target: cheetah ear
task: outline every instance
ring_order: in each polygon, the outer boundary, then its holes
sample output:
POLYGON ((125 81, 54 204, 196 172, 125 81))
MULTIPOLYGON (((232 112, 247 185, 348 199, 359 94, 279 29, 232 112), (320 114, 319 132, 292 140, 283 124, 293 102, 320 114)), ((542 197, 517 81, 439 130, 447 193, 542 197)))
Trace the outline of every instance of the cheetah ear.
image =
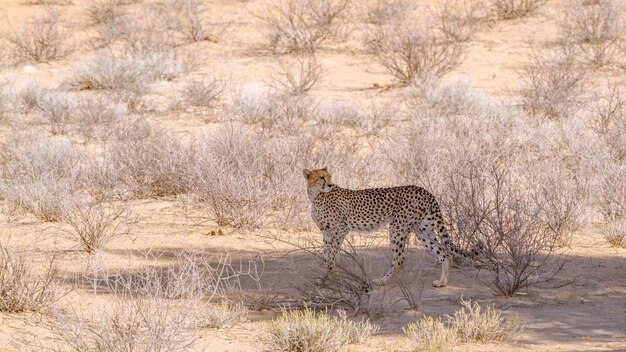
POLYGON ((303 169, 303 174, 307 179, 311 174, 311 170, 307 169, 303 169))

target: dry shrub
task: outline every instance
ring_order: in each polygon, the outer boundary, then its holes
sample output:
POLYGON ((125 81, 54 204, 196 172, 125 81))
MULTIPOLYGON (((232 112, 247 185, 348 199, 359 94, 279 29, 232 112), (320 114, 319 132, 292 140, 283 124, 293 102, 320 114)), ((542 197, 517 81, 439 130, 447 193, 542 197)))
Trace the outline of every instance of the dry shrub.
POLYGON ((40 275, 35 274, 35 269, 33 264, 32 257, 21 252, 10 252, 8 248, 0 244, 0 312, 9 313, 18 313, 28 311, 40 312, 49 307, 58 299, 58 291, 54 283, 58 273, 53 259, 46 265, 44 273, 40 275))
POLYGON ((598 209, 604 221, 608 223, 621 221, 626 218, 626 189, 624 185, 626 181, 626 169, 623 164, 616 163, 611 165, 606 165, 604 170, 601 170, 604 174, 600 182, 597 193, 597 199, 598 209))
POLYGON ((34 110, 39 108, 44 97, 48 95, 55 90, 53 87, 45 86, 40 85, 33 81, 29 81, 23 86, 17 89, 17 91, 15 94, 15 102, 14 104, 17 110, 24 113, 29 113, 34 110))
POLYGON ((97 35, 94 46, 99 47, 107 46, 120 47, 122 55, 144 56, 148 56, 155 53, 168 52, 173 50, 180 42, 179 38, 173 31, 174 25, 176 21, 175 14, 169 8, 156 5, 143 6, 141 11, 115 17, 110 21, 99 24, 96 28, 97 35))
POLYGON ((182 36, 184 42, 190 43, 204 41, 217 42, 227 28, 224 24, 208 22, 204 17, 208 11, 207 7, 199 0, 174 0, 174 6, 176 10, 174 30, 182 36))
POLYGON ((493 275, 493 280, 487 284, 496 292, 510 297, 522 289, 551 280, 562 267, 562 258, 555 252, 559 243, 559 234, 548 227, 542 219, 543 200, 536 201, 537 197, 532 193, 533 189, 524 184, 524 180, 513 177, 513 170, 495 164, 472 161, 465 162, 450 178, 452 198, 457 200, 452 217, 456 224, 461 237, 474 239, 466 242, 475 243, 477 237, 486 238, 481 254, 475 258, 481 263, 483 268, 493 275))
POLYGON ((24 135, 17 135, 4 146, 2 158, 2 181, 0 189, 2 196, 12 210, 17 211, 21 210, 29 212, 42 221, 60 221, 65 210, 81 196, 78 191, 79 171, 82 160, 82 154, 77 146, 64 139, 52 139, 40 136, 24 135))
POLYGON ((531 13, 537 10, 541 6, 547 2, 547 0, 490 0, 492 6, 498 18, 505 20, 518 18, 526 16, 531 13))
POLYGON ((141 97, 149 92, 150 84, 159 80, 171 80, 189 72, 194 65, 183 56, 173 51, 168 52, 155 52, 145 56, 139 55, 130 55, 116 56, 108 54, 94 57, 89 61, 73 69, 66 79, 66 85, 73 89, 80 90, 103 90, 110 91, 116 99, 128 103, 130 108, 135 108, 141 101, 141 97))
POLYGON ((443 4, 435 9, 434 14, 436 22, 437 28, 444 34, 447 39, 459 42, 465 42, 472 39, 477 30, 479 25, 486 15, 483 10, 484 4, 479 1, 473 0, 446 0, 443 4))
POLYGON ((582 219, 587 201, 586 189, 577 183, 575 177, 566 168, 562 161, 557 158, 543 162, 537 162, 533 166, 529 166, 527 171, 530 182, 536 184, 535 198, 534 202, 541 205, 540 218, 544 225, 557 236, 559 245, 570 246, 573 234, 582 227, 582 219))
POLYGON ((529 114, 543 116, 556 119, 567 117, 574 112, 579 105, 579 98, 582 93, 581 83, 585 76, 584 70, 578 65, 575 52, 562 47, 561 50, 539 52, 533 49, 530 63, 519 74, 522 81, 522 86, 519 91, 522 98, 522 106, 529 114))
POLYGON ((459 64, 463 50, 460 44, 439 38, 432 30, 420 26, 410 20, 400 20, 389 24, 375 25, 366 28, 364 34, 365 45, 370 53, 374 55, 387 74, 391 75, 400 85, 407 85, 422 82, 428 79, 439 78, 452 70, 459 64))
POLYGON ((575 1, 574 6, 568 6, 560 25, 561 32, 565 43, 575 46, 584 54, 586 61, 596 67, 600 67, 619 59, 620 51, 620 43, 623 39, 624 30, 623 17, 624 9, 619 1, 613 0, 603 0, 584 5, 584 1, 575 1))
POLYGON ((413 351, 420 352, 443 352, 452 351, 457 344, 458 338, 455 332, 444 325, 440 319, 434 319, 431 317, 424 317, 416 323, 409 323, 406 328, 403 328, 404 333, 414 346, 413 351))
POLYGON ((208 78, 208 77, 201 80, 192 80, 186 83, 184 87, 182 88, 181 93, 185 102, 191 106, 202 107, 212 109, 216 108, 220 101, 226 89, 227 82, 221 79, 215 78, 208 78))
POLYGON ((199 336, 195 330, 194 308, 190 306, 181 306, 172 301, 153 297, 149 298, 123 299, 117 298, 112 305, 95 307, 89 317, 75 310, 53 313, 53 321, 45 326, 53 333, 57 346, 50 350, 57 351, 136 351, 188 351, 199 336))
POLYGON ((103 249, 106 244, 112 240, 129 233, 133 220, 130 214, 128 206, 124 204, 106 203, 101 200, 93 202, 88 202, 74 205, 65 210, 62 221, 68 225, 70 229, 64 231, 71 239, 76 241, 82 249, 91 254, 103 249))
POLYGON ((602 235, 609 244, 614 247, 622 248, 626 248, 626 220, 618 220, 606 222, 602 225, 601 230, 602 235))
POLYGON ((405 16, 409 12, 415 9, 416 4, 413 0, 376 0, 376 2, 367 7, 367 11, 366 20, 368 24, 379 25, 387 24, 405 16))
POLYGON ((317 112, 312 99, 307 96, 296 96, 258 90, 247 89, 241 91, 233 100, 231 110, 236 117, 242 122, 246 124, 259 127, 260 130, 270 135, 280 135, 289 136, 296 135, 301 132, 304 126, 308 121, 313 119, 317 112))
POLYGON ((279 316, 263 326, 263 330, 259 337, 259 341, 264 351, 273 351, 277 350, 286 351, 318 352, 327 351, 338 351, 344 349, 346 345, 363 342, 372 334, 376 333, 378 327, 372 324, 367 320, 356 323, 349 321, 344 312, 336 318, 332 317, 323 311, 316 311, 305 306, 303 310, 283 311, 279 316))
POLYGON ((208 306, 203 315, 201 325, 204 328, 210 328, 219 329, 229 327, 231 327, 236 324, 246 322, 248 313, 248 308, 240 302, 236 304, 228 303, 223 303, 216 305, 212 305, 208 306))
POLYGON ((478 342, 482 343, 503 342, 511 342, 521 332, 522 327, 519 323, 503 318, 498 310, 494 306, 490 306, 485 310, 476 302, 467 301, 461 300, 462 308, 454 313, 449 319, 450 328, 457 333, 460 339, 464 342, 478 342))
POLYGON ((92 24, 96 25, 112 23, 122 16, 126 15, 126 11, 121 0, 92 0, 87 4, 85 6, 85 11, 87 16, 92 24))
POLYGON ((314 2, 302 0, 282 0, 265 12, 257 15, 267 28, 269 44, 274 52, 314 52, 325 41, 337 35, 345 21, 349 0, 323 0, 314 2))
POLYGON ((43 119, 48 126, 51 134, 55 135, 68 133, 70 129, 77 105, 76 107, 76 101, 65 93, 55 91, 44 95, 38 105, 38 114, 40 119, 43 119))
POLYGON ((255 228, 267 222, 269 215, 279 211, 288 213, 292 216, 300 215, 300 210, 293 213, 291 207, 298 202, 299 195, 297 191, 285 185, 293 184, 299 173, 298 151, 303 147, 287 141, 272 140, 264 137, 227 129, 217 133, 203 136, 198 142, 198 159, 194 166, 194 174, 193 183, 190 188, 195 201, 209 209, 211 217, 221 226, 227 225, 236 227, 255 228))
POLYGON ((31 19, 31 23, 23 27, 16 32, 9 34, 6 38, 9 44, 9 57, 17 63, 32 62, 48 62, 63 58, 70 54, 73 50, 71 42, 71 34, 63 28, 66 24, 56 11, 47 11, 44 15, 31 19))
POLYGON ((280 68, 280 72, 276 74, 273 80, 273 85, 285 95, 301 96, 306 94, 318 84, 321 79, 323 69, 316 57, 312 54, 298 56, 291 61, 283 60, 279 60, 280 68))
POLYGON ((120 183, 124 184, 130 196, 138 198, 168 196, 180 194, 187 191, 190 169, 195 163, 196 157, 193 152, 192 146, 185 146, 173 135, 163 130, 154 127, 141 121, 137 121, 129 125, 126 135, 118 135, 117 140, 111 145, 107 156, 115 169, 119 170, 118 177, 120 183))
POLYGON ((98 95, 94 96, 91 95, 82 97, 78 101, 77 109, 72 119, 76 127, 78 133, 88 142, 94 140, 108 140, 115 126, 126 119, 127 112, 125 108, 105 95, 98 95))
POLYGON ((592 123, 592 128, 609 147, 611 155, 614 160, 621 161, 626 160, 626 100, 619 90, 618 85, 613 85, 608 94, 602 97, 600 102, 595 108, 593 112, 594 116, 592 123))
POLYGON ((341 127, 346 127, 353 128, 359 135, 366 136, 378 136, 388 127, 393 125, 398 118, 398 108, 391 102, 384 101, 377 99, 371 99, 365 104, 354 104, 343 102, 335 102, 321 107, 315 117, 319 123, 326 124, 334 128, 341 127))

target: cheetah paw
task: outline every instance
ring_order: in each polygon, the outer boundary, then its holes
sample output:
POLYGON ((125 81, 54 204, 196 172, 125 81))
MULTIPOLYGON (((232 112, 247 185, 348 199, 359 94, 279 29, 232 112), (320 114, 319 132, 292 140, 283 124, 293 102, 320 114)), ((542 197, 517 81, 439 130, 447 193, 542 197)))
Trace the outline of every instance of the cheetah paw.
POLYGON ((446 286, 446 282, 440 280, 436 280, 433 282, 433 286, 436 287, 444 287, 446 286))

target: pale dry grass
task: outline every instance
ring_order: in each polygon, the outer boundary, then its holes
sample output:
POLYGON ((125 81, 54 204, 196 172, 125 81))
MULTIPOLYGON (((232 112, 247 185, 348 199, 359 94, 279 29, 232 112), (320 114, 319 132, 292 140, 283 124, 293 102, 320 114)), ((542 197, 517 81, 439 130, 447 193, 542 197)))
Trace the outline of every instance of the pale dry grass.
POLYGON ((363 321, 355 323, 348 320, 344 314, 335 318, 322 311, 317 311, 306 307, 302 310, 284 311, 276 318, 265 324, 259 338, 260 345, 264 351, 273 351, 278 350, 287 351, 317 352, 342 350, 346 345, 363 342, 379 328, 368 321, 363 321))
POLYGON ((407 327, 403 328, 404 333, 411 342, 413 346, 413 351, 420 352, 447 352, 452 351, 458 342, 458 338, 455 332, 444 325, 440 319, 434 319, 431 317, 425 317, 415 323, 410 323, 407 327))
POLYGON ((505 342, 512 342, 517 335, 521 332, 522 327, 519 323, 503 318, 500 312, 492 306, 490 306, 484 309, 476 302, 467 301, 461 300, 462 308, 458 310, 450 317, 450 328, 457 333, 461 341, 466 342, 478 342, 482 343, 505 342))

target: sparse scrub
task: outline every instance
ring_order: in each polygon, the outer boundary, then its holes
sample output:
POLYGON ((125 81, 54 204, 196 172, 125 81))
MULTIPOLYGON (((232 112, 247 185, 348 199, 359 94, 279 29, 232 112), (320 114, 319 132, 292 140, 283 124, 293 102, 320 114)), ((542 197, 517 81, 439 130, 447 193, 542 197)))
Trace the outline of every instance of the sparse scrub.
POLYGON ((469 160, 460 165, 447 182, 451 196, 455 201, 451 216, 457 227, 452 229, 454 234, 457 230, 464 243, 474 243, 480 236, 486 240, 480 254, 476 258, 484 268, 494 276, 488 284, 493 290, 506 296, 511 296, 523 289, 552 279, 559 271, 562 266, 562 259, 556 252, 559 242, 559 234, 548 227, 541 217, 543 201, 537 202, 532 190, 525 190, 524 181, 518 177, 513 177, 512 170, 494 163, 469 160))
POLYGON ((298 198, 296 191, 283 186, 295 181, 298 173, 296 168, 298 155, 295 151, 303 148, 295 143, 282 142, 263 138, 256 138, 249 134, 231 130, 223 130, 216 134, 206 135, 196 143, 201 147, 197 150, 198 159, 195 163, 193 183, 190 187, 194 200, 210 210, 210 216, 221 226, 227 225, 236 227, 255 228, 267 221, 270 214, 279 209, 289 209, 298 198), (291 153, 286 152, 290 147, 294 148, 291 153))
POLYGON ((593 111, 595 117, 592 122, 592 128, 606 143, 609 147, 613 160, 622 161, 626 160, 626 100, 620 92, 615 84, 606 96, 602 97, 600 102, 593 111))
POLYGON ((121 236, 129 233, 129 227, 133 221, 127 205, 122 204, 108 203, 99 200, 94 202, 87 202, 74 205, 65 210, 62 216, 62 221, 68 224, 71 229, 64 231, 68 236, 77 242, 82 249, 91 254, 100 250, 110 241, 121 236))
POLYGON ((175 0, 175 6, 177 11, 176 18, 175 31, 182 35, 184 41, 190 43, 202 41, 217 42, 220 38, 226 29, 225 24, 211 23, 204 18, 208 10, 201 0, 175 0))
POLYGON ((6 37, 10 47, 9 53, 9 57, 17 63, 32 62, 48 62, 63 58, 70 54, 73 50, 71 42, 71 34, 62 27, 66 25, 57 12, 51 11, 47 11, 44 15, 35 18, 31 20, 31 24, 24 27, 6 37))
POLYGON ((404 16, 416 7, 416 3, 411 0, 376 0, 376 2, 370 6, 367 7, 367 21, 369 24, 378 25, 388 24, 404 16))
POLYGON ((488 306, 485 311, 477 302, 474 302, 461 300, 462 308, 458 310, 449 318, 450 328, 457 333, 460 339, 464 342, 478 342, 482 343, 501 342, 511 342, 520 333, 522 328, 519 323, 503 318, 500 312, 492 306, 488 306))
POLYGON ((355 129, 360 135, 373 136, 379 135, 383 129, 393 125, 394 120, 398 118, 398 109, 391 103, 373 99, 366 104, 351 104, 340 102, 336 102, 320 108, 319 113, 315 115, 316 121, 333 126, 343 126, 355 129))
POLYGON ((124 16, 126 13, 121 0, 91 0, 85 7, 86 13, 91 23, 95 25, 112 23, 118 19, 119 17, 124 16))
POLYGON ((338 351, 343 349, 347 344, 361 342, 377 331, 377 327, 373 326, 367 321, 356 323, 350 322, 343 314, 338 318, 334 318, 322 311, 317 311, 306 307, 302 310, 284 311, 276 318, 265 325, 259 339, 264 351, 294 351, 311 352, 338 351))
POLYGON ((46 326, 54 335, 57 345, 52 351, 74 351, 78 352, 95 351, 101 352, 110 351, 135 351, 144 352, 189 351, 191 346, 198 338, 193 319, 195 311, 193 307, 182 305, 178 305, 173 301, 150 297, 125 300, 117 298, 112 305, 93 308, 91 316, 85 316, 76 310, 63 312, 56 312, 53 316, 53 321, 46 326))
POLYGON ((431 317, 424 317, 416 323, 411 323, 405 328, 403 330, 405 334, 414 346, 413 351, 420 352, 445 352, 452 351, 457 344, 458 338, 455 332, 444 325, 440 319, 434 319, 431 317))
POLYGON ((437 79, 454 69, 460 62, 463 50, 460 44, 439 38, 435 34, 432 30, 421 27, 410 20, 392 22, 387 25, 379 25, 366 28, 364 35, 365 45, 370 53, 375 56, 387 74, 391 75, 399 84, 404 86, 421 82, 430 79, 437 79))
POLYGON ((605 239, 611 246, 616 247, 626 248, 626 220, 622 219, 607 222, 601 225, 601 232, 605 239))
POLYGON ((434 15, 436 22, 437 28, 444 34, 447 39, 459 42, 465 42, 472 39, 477 30, 480 23, 486 16, 483 11, 484 4, 475 0, 446 0, 443 4, 434 10, 434 15))
POLYGON ((55 90, 52 87, 42 86, 34 82, 30 81, 18 90, 15 94, 15 101, 16 108, 20 111, 25 113, 29 113, 36 109, 40 108, 42 102, 45 97, 53 92, 55 90))
POLYGON ((176 46, 180 44, 180 38, 173 33, 173 24, 175 21, 173 14, 158 6, 145 6, 141 12, 135 13, 132 15, 118 16, 111 21, 102 23, 96 27, 98 36, 94 45, 96 47, 110 46, 117 43, 121 48, 120 55, 143 56, 148 56, 159 53, 172 51, 176 46))
POLYGON ((127 131, 131 133, 136 132, 141 133, 131 138, 121 138, 111 145, 108 155, 109 160, 119 172, 119 181, 123 183, 129 192, 129 196, 138 198, 168 196, 184 193, 188 190, 189 177, 190 173, 189 168, 196 162, 192 147, 183 145, 176 137, 162 130, 148 127, 144 134, 139 131, 127 131))
POLYGON ((1 194, 12 210, 26 210, 42 221, 59 221, 67 208, 82 195, 77 191, 79 167, 83 156, 76 146, 64 139, 49 139, 45 137, 37 136, 17 135, 4 146, 3 153, 2 181, 0 189, 1 194))
POLYGON ((219 103, 223 95, 226 88, 226 81, 216 78, 205 78, 201 80, 192 80, 186 83, 186 85, 182 88, 181 93, 186 103, 192 106, 214 109, 219 103))
POLYGON ((76 126, 78 133, 83 136, 86 142, 93 140, 106 140, 112 135, 112 131, 115 125, 123 121, 126 117, 127 111, 123 106, 114 102, 105 95, 98 95, 94 97, 90 95, 82 98, 78 100, 78 105, 75 114, 72 118, 73 122, 76 126))
POLYGON ((66 94, 61 92, 51 92, 42 97, 42 98, 38 105, 38 115, 48 126, 51 134, 56 135, 61 134, 65 134, 69 132, 72 121, 76 108, 76 104, 75 100, 66 94))
POLYGON ((318 84, 321 79, 323 69, 321 65, 314 55, 311 54, 307 55, 300 55, 290 62, 283 60, 279 61, 280 65, 280 72, 275 76, 273 81, 274 85, 277 89, 285 94, 296 96, 301 96, 306 94, 318 84))
POLYGON ((66 83, 70 88, 78 90, 107 90, 112 92, 117 99, 127 102, 130 108, 134 108, 140 103, 141 97, 149 91, 150 84, 159 80, 171 80, 188 72, 192 69, 192 64, 171 50, 170 52, 159 52, 144 56, 127 55, 123 56, 104 55, 95 57, 86 63, 74 69, 66 79, 66 83))
POLYGON ((602 0, 587 4, 579 0, 572 6, 567 7, 565 15, 560 24, 563 41, 567 44, 577 47, 584 55, 587 62, 597 67, 601 67, 618 59, 620 54, 620 41, 623 41, 624 27, 622 16, 624 9, 620 2, 616 0, 602 0))
POLYGON ((522 106, 529 114, 544 116, 548 118, 558 119, 567 117, 574 112, 579 103, 579 98, 582 93, 581 84, 585 74, 584 70, 579 66, 576 57, 576 53, 563 47, 564 49, 550 52, 538 52, 533 50, 531 61, 520 74, 522 81, 522 86, 519 91, 522 98, 522 106))
POLYGON ((235 304, 227 303, 223 303, 215 305, 207 305, 205 312, 203 312, 200 323, 201 327, 219 329, 233 326, 233 325, 247 321, 248 309, 242 302, 235 304))
POLYGON ((306 122, 313 119, 317 113, 314 103, 308 96, 295 96, 263 91, 242 90, 235 98, 231 106, 232 112, 244 123, 258 127, 269 134, 295 135, 301 131, 306 122))
POLYGON ((58 271, 53 260, 48 263, 43 274, 39 275, 35 274, 32 258, 21 252, 10 252, 6 246, 0 244, 0 312, 9 313, 17 313, 29 311, 39 312, 49 307, 58 298, 58 292, 54 282, 57 276, 58 271))
POLYGON ((541 6, 545 4, 548 0, 490 0, 493 8, 496 14, 499 18, 504 20, 513 19, 526 16, 531 13, 537 10, 541 6))
POLYGON ((270 47, 276 52, 314 52, 325 41, 336 35, 345 20, 345 16, 348 6, 348 0, 324 0, 313 2, 301 0, 282 0, 265 13, 257 15, 267 27, 270 47))

